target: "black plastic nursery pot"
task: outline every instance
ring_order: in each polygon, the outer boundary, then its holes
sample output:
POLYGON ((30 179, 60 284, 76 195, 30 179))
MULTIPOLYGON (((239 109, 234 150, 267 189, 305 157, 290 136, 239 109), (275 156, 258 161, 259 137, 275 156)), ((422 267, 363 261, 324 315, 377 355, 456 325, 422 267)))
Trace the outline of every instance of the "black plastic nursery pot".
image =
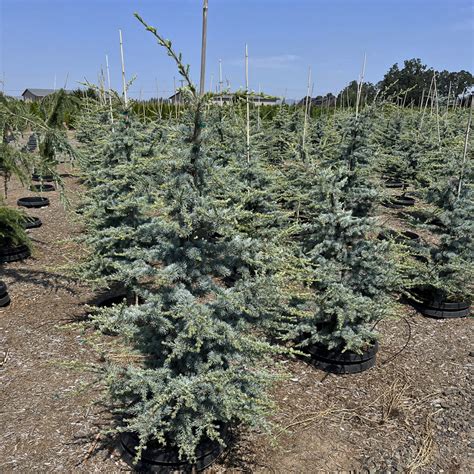
POLYGON ((32 176, 32 181, 37 181, 50 182, 54 181, 54 176, 52 175, 42 175, 33 173, 32 176))
POLYGON ((438 319, 461 318, 466 317, 470 315, 470 307, 471 303, 468 301, 458 301, 448 300, 441 294, 434 289, 420 288, 411 289, 411 292, 415 299, 411 301, 412 306, 424 316, 438 319))
POLYGON ((19 206, 25 207, 28 208, 39 208, 47 206, 49 206, 50 202, 48 198, 44 197, 34 196, 30 197, 26 197, 18 199, 17 204, 19 206))
POLYGON ((8 293, 6 284, 2 281, 0 281, 0 307, 5 307, 6 305, 7 307, 10 302, 10 297, 8 293))
POLYGON ((328 350, 327 347, 320 345, 312 345, 305 350, 311 355, 313 365, 318 368, 326 372, 337 374, 353 374, 362 372, 374 366, 376 362, 376 355, 378 351, 378 343, 376 342, 361 354, 350 351, 343 352, 339 349, 334 349, 328 350))
MULTIPOLYGON (((207 468, 212 464, 224 453, 225 449, 219 442, 208 439, 201 442, 196 449, 196 461, 192 464, 186 461, 180 460, 177 447, 173 447, 165 448, 153 442, 143 450, 141 458, 137 464, 133 462, 139 442, 138 436, 134 433, 125 432, 120 435, 120 443, 122 450, 122 456, 125 462, 137 472, 170 473, 176 472, 185 473, 200 472, 207 468)), ((227 442, 229 437, 227 428, 222 432, 223 439, 227 442)))
MULTIPOLYGON (((111 291, 107 293, 99 295, 92 301, 88 302, 89 305, 94 306, 101 308, 105 308, 124 303, 130 306, 136 304, 136 295, 133 293, 128 293, 124 290, 120 289, 120 290, 111 291)), ((143 303, 143 299, 139 297, 138 299, 138 303, 143 303)))
POLYGON ((27 216, 23 224, 25 229, 30 229, 37 228, 42 226, 42 222, 40 218, 33 216, 27 216))
POLYGON ((21 260, 28 258, 31 254, 30 249, 25 245, 15 245, 6 243, 8 244, 0 244, 0 263, 4 263, 13 262, 21 260))
POLYGON ((413 293, 418 301, 413 301, 412 304, 421 314, 427 317, 439 319, 462 318, 470 315, 470 302, 466 301, 447 301, 435 293, 414 291, 413 293))
POLYGON ((405 185, 402 181, 395 179, 386 179, 384 183, 385 187, 391 189, 401 189, 405 187, 405 185))
POLYGON ((383 202, 383 205, 386 207, 396 209, 401 209, 401 208, 414 206, 415 202, 415 199, 409 196, 405 195, 401 195, 399 196, 394 196, 383 202))
POLYGON ((50 184, 40 183, 42 184, 35 184, 30 187, 30 190, 34 192, 48 192, 55 191, 55 189, 56 189, 54 185, 50 184))

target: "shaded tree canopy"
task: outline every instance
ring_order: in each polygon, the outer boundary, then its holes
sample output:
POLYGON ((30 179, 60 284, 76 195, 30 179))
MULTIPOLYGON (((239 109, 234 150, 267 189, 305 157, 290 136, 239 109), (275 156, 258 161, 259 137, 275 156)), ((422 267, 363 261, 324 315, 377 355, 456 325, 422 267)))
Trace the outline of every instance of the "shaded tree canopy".
POLYGON ((384 77, 378 84, 378 88, 387 96, 400 96, 405 97, 406 93, 405 103, 419 105, 424 91, 427 95, 435 72, 438 92, 439 97, 447 97, 451 86, 451 96, 461 94, 465 88, 474 83, 474 77, 470 72, 463 70, 456 72, 450 72, 446 70, 440 71, 435 70, 422 63, 421 59, 417 58, 405 60, 402 68, 396 63, 388 70, 384 77))

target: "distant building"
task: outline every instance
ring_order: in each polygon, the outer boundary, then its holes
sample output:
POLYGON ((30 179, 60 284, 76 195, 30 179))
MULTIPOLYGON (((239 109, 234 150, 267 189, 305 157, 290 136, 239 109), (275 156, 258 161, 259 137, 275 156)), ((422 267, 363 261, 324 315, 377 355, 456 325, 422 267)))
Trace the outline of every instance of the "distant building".
MULTIPOLYGON (((28 101, 39 101, 43 99, 45 97, 56 92, 57 92, 57 90, 51 89, 47 89, 27 88, 22 94, 22 96, 23 100, 28 101)), ((72 93, 72 91, 66 89, 66 93, 72 93)))
MULTIPOLYGON (((264 105, 277 105, 280 103, 280 99, 273 97, 261 95, 253 95, 249 95, 249 101, 257 106, 264 105)), ((217 94, 213 96, 212 101, 215 104, 220 104, 229 103, 234 101, 236 96, 231 93, 225 93, 221 95, 217 94)), ((180 91, 168 98, 169 103, 174 104, 181 104, 183 101, 182 93, 180 91)))

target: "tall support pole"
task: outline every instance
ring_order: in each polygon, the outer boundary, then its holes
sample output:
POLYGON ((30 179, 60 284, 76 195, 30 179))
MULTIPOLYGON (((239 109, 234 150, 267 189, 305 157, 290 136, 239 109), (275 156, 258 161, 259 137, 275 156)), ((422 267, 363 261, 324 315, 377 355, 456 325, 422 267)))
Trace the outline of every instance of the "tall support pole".
POLYGON ((207 36, 207 27, 208 5, 208 0, 204 0, 203 7, 203 15, 202 38, 201 61, 200 89, 200 96, 204 95, 205 89, 205 82, 206 60, 207 36))
POLYGON ((128 104, 126 79, 125 76, 125 66, 124 59, 123 44, 122 31, 120 28, 119 33, 120 47, 121 59, 122 75, 122 79, 123 97, 125 106, 129 105, 128 104))
MULTIPOLYGON (((106 63, 106 67, 108 86, 108 96, 109 106, 110 118, 112 125, 114 122, 112 105, 111 88, 111 84, 109 66, 108 55, 105 55, 106 63)), ((113 131, 113 126, 112 129, 113 131)))
POLYGON ((246 132, 247 138, 247 162, 250 163, 250 115, 249 92, 249 71, 248 50, 248 46, 246 43, 245 50, 245 70, 246 92, 246 112, 247 128, 246 132))

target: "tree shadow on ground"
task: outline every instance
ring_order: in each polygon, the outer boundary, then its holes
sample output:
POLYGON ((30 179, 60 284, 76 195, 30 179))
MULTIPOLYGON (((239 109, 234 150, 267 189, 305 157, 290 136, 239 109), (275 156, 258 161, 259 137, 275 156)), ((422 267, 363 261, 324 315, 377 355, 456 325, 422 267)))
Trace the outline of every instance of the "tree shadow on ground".
POLYGON ((65 291, 73 295, 77 295, 78 291, 75 287, 81 283, 77 280, 62 274, 42 270, 27 268, 10 268, 7 266, 0 267, 0 276, 10 278, 16 282, 28 284, 51 290, 56 292, 60 290, 65 291))

